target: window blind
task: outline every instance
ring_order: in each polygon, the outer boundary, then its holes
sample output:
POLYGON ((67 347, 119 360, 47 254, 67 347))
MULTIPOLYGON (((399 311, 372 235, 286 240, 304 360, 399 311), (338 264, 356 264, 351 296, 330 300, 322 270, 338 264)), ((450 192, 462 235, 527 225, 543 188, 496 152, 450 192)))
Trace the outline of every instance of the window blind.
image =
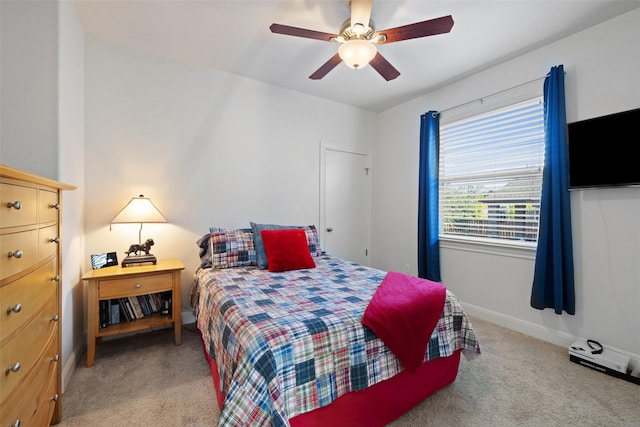
POLYGON ((537 238, 540 203, 540 194, 544 161, 544 122, 542 97, 534 99, 470 118, 443 125, 440 130, 440 212, 442 236, 464 236, 476 238, 535 242, 537 238))

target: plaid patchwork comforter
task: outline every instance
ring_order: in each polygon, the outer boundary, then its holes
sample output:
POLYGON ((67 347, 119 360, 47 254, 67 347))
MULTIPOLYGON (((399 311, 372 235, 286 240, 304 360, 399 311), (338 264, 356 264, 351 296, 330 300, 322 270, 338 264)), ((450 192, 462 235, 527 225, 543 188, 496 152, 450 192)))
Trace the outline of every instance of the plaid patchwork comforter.
MULTIPOLYGON (((362 322, 363 312, 387 272, 355 264, 327 255, 314 258, 317 267, 312 269, 273 273, 253 267, 220 269, 200 269, 195 273, 191 296, 192 306, 209 355, 215 358, 220 372, 220 389, 226 396, 219 422, 220 426, 257 425, 288 426, 288 418, 325 406, 346 393, 359 390, 392 377, 404 369, 386 346, 362 322)), ((470 322, 452 293, 448 291, 444 311, 433 333, 425 353, 425 360, 451 356, 459 348, 466 354, 480 353, 480 349, 470 322)))

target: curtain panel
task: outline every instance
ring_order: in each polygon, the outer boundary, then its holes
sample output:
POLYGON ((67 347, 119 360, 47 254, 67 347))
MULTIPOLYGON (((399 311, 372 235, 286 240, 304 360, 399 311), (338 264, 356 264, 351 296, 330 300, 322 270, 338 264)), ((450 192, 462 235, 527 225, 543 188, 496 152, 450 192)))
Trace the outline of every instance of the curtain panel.
POLYGON ((418 223, 418 277, 438 282, 441 282, 440 265, 439 230, 439 124, 440 113, 434 111, 429 111, 421 116, 420 139, 419 172, 418 223))
POLYGON ((540 206, 540 220, 531 299, 531 307, 538 309, 553 308, 556 314, 560 314, 564 311, 571 315, 575 314, 574 270, 571 224, 570 198, 568 187, 568 161, 566 112, 565 108, 564 73, 563 64, 552 68, 544 83, 545 158, 540 206))

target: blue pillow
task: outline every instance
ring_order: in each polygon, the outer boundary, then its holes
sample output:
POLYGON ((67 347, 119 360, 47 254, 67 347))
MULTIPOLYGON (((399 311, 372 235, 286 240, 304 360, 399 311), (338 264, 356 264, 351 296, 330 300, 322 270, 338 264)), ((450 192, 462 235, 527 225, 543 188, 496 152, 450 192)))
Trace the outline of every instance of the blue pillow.
POLYGON ((253 230, 254 246, 256 254, 257 265, 259 269, 267 269, 268 265, 266 253, 261 233, 262 230, 277 230, 282 229, 301 228, 294 226, 289 226, 270 224, 257 224, 253 222, 249 222, 253 230))

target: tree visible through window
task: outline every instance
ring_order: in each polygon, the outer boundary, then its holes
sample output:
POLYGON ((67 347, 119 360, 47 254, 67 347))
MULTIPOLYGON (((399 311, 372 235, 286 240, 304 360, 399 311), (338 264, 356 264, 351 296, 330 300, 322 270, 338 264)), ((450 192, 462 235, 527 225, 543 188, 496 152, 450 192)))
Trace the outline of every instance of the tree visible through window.
POLYGON ((542 97, 467 119, 440 126, 440 215, 442 227, 441 236, 459 236, 497 240, 537 242, 540 202, 540 194, 544 161, 544 123, 542 97))

